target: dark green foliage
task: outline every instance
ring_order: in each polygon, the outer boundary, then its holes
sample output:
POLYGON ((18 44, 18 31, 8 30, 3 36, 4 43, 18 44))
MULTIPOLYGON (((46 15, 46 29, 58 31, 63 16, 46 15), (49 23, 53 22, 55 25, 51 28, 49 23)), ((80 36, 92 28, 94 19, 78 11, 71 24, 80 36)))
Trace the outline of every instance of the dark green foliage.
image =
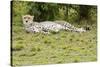
MULTIPOLYGON (((96 20, 96 18, 95 14, 97 13, 95 9, 96 9, 96 7, 88 5, 89 6, 84 5, 80 5, 79 8, 79 20, 87 20, 86 24, 87 23, 91 23, 89 24, 93 23, 88 21, 94 20, 92 18, 93 16, 96 20), (92 11, 93 11, 93 12, 92 13, 92 11), (94 12, 96 13, 93 13, 94 12)), ((95 20, 94 22, 96 22, 95 20)))
MULTIPOLYGON (((19 19, 17 20, 17 25, 21 25, 23 23, 18 23, 23 20, 20 19, 22 19, 21 17, 26 14, 34 15, 35 17, 34 16, 34 21, 45 21, 50 20, 48 21, 59 20, 63 20, 77 24, 81 22, 82 20, 83 22, 81 23, 85 24, 89 24, 87 23, 93 24, 91 23, 96 23, 97 8, 96 6, 84 5, 65 4, 49 3, 40 2, 42 3, 38 2, 33 2, 17 1, 13 1, 12 4, 13 7, 12 10, 13 15, 12 13, 13 18, 19 19)), ((15 24, 14 22, 13 24, 15 24)))

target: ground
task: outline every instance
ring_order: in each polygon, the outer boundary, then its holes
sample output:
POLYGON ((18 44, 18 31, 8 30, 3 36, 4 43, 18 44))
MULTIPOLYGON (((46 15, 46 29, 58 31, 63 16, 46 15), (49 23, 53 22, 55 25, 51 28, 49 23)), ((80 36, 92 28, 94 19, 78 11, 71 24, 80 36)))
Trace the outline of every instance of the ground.
POLYGON ((97 40, 96 42, 97 38, 96 27, 91 27, 91 30, 84 33, 80 33, 65 31, 61 31, 58 33, 47 34, 47 35, 39 33, 34 34, 32 33, 26 33, 24 29, 23 31, 23 26, 14 25, 13 23, 12 36, 12 65, 29 65, 46 64, 52 64, 67 63, 71 63, 75 62, 75 63, 79 62, 83 62, 96 61, 97 59, 97 54, 96 52, 97 48, 97 44, 96 46, 97 40))

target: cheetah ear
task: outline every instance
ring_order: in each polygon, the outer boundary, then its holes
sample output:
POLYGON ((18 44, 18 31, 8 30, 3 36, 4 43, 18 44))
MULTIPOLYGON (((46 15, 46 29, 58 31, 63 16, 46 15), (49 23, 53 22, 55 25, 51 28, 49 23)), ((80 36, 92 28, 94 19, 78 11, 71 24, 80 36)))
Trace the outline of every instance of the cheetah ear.
POLYGON ((34 16, 31 16, 32 21, 34 18, 34 16))

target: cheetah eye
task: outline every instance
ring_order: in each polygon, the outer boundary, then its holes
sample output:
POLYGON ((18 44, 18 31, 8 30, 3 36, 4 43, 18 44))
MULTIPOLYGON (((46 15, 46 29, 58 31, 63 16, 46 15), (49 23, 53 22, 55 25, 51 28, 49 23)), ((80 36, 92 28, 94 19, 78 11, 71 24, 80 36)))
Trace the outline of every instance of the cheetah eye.
POLYGON ((30 17, 27 18, 30 19, 30 17))
POLYGON ((26 17, 23 18, 26 19, 26 17))

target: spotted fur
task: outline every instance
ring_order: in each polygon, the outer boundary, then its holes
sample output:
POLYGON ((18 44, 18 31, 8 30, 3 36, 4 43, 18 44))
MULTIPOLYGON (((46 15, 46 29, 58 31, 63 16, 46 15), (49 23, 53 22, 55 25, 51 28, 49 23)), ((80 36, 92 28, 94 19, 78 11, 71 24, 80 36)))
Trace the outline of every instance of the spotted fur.
POLYGON ((27 32, 32 32, 36 33, 37 32, 46 33, 55 32, 59 32, 61 30, 67 30, 77 32, 85 32, 87 31, 82 28, 79 28, 75 27, 69 23, 64 21, 49 21, 39 22, 41 23, 37 22, 33 22, 34 16, 29 15, 25 15, 24 17, 23 15, 23 19, 22 17, 23 21, 24 27, 27 32))

